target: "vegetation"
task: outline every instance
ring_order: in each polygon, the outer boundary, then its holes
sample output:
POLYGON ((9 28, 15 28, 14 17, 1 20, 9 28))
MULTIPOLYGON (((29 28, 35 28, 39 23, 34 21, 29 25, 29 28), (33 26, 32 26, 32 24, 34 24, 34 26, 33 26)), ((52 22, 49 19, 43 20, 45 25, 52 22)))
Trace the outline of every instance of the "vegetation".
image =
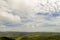
POLYGON ((29 34, 22 36, 10 37, 9 35, 5 37, 0 37, 0 40, 60 40, 60 34, 55 34, 55 35, 51 33, 42 33, 44 34, 38 33, 32 33, 34 34, 29 34))

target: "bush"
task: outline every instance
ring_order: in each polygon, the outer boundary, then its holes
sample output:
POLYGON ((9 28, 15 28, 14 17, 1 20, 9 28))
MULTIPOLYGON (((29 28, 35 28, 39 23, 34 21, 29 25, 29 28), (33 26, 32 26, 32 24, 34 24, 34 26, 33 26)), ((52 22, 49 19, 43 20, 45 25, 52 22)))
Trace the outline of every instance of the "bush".
POLYGON ((14 40, 14 39, 6 37, 1 37, 0 40, 14 40))

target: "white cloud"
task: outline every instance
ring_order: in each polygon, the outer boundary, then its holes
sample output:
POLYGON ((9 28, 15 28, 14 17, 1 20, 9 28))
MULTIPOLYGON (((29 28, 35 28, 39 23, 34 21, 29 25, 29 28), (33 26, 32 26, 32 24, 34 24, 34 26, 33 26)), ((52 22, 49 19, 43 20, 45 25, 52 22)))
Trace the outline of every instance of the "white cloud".
POLYGON ((31 13, 31 10, 32 10, 32 12, 34 11, 34 12, 37 11, 37 12, 51 12, 51 11, 60 10, 59 8, 60 8, 60 5, 59 5, 60 3, 59 3, 60 1, 59 0, 53 0, 53 1, 52 0, 7 0, 8 1, 8 3, 10 5, 10 7, 15 9, 19 9, 21 11, 22 10, 22 11, 25 10, 27 11, 30 10, 31 13), (33 9, 33 10, 32 9, 33 9))
POLYGON ((0 31, 4 31, 7 26, 3 25, 0 25, 0 31))
POLYGON ((20 16, 16 15, 14 15, 11 13, 6 12, 1 9, 0 10, 0 21, 9 22, 16 23, 21 22, 20 16))
MULTIPOLYGON (((58 28, 60 29, 60 27, 57 27, 58 25, 60 25, 60 21, 59 20, 60 20, 60 16, 53 17, 53 13, 55 13, 56 11, 59 12, 60 11, 60 0, 6 0, 6 3, 8 6, 7 6, 8 8, 3 7, 3 5, 2 6, 4 10, 0 9, 0 21, 3 21, 4 22, 5 21, 5 22, 12 22, 12 23, 21 23, 23 26, 20 27, 14 27, 13 29, 12 27, 7 27, 7 30, 11 31, 12 30, 12 31, 47 31, 48 30, 48 31, 56 31, 56 28, 58 29, 58 28), (45 24, 49 25, 48 24, 56 25, 55 27, 54 26, 53 27, 50 27, 48 26, 48 27, 44 27, 45 24), (13 13, 8 13, 8 12, 6 12, 6 10, 8 11, 9 9, 8 8, 11 8, 11 9, 13 13), (41 13, 42 15, 36 15, 37 13, 41 13), (25 20, 30 20, 28 22, 24 22, 25 20), (44 14, 48 13, 48 16, 42 14, 44 14), (16 15, 13 15, 14 13, 15 12, 16 15), (18 10, 18 11, 15 11, 15 10, 18 10), (22 18, 22 17, 25 17, 25 18, 22 18), (7 9, 5 10, 5 9, 7 9), (20 17, 21 16, 21 18, 20 17), (13 9, 13 10, 12 9, 13 9), (14 11, 14 12, 13 12, 14 11), (22 22, 21 21, 22 21, 22 22)), ((4 30, 6 30, 5 28, 4 30)), ((0 2, 1 2, 1 1, 0 2)), ((3 3, 3 2, 2 2, 3 3)))
POLYGON ((5 0, 0 0, 0 21, 5 22, 18 23, 22 22, 21 21, 21 20, 20 16, 16 15, 14 15, 13 13, 9 12, 11 13, 8 12, 13 10, 9 9, 8 5, 9 6, 6 1, 7 0, 3 1, 5 0))

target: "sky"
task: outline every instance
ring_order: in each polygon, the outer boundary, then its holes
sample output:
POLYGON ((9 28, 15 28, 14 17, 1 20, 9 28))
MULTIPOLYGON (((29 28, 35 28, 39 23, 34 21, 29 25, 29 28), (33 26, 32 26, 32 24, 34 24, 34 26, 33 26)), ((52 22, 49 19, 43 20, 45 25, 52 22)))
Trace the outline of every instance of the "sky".
POLYGON ((60 0, 0 0, 0 31, 13 31, 26 32, 60 32, 60 0))

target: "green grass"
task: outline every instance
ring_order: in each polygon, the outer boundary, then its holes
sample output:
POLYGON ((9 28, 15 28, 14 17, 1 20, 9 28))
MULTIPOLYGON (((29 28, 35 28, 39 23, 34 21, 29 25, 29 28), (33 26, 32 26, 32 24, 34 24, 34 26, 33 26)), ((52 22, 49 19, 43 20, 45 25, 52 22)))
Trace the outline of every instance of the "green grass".
POLYGON ((11 34, 12 36, 12 32, 10 35, 6 35, 5 37, 0 37, 0 40, 60 40, 60 33, 35 33, 29 34, 27 33, 26 35, 20 36, 20 33, 19 36, 12 37, 11 34), (10 36, 10 37, 9 38, 9 36, 10 36))

